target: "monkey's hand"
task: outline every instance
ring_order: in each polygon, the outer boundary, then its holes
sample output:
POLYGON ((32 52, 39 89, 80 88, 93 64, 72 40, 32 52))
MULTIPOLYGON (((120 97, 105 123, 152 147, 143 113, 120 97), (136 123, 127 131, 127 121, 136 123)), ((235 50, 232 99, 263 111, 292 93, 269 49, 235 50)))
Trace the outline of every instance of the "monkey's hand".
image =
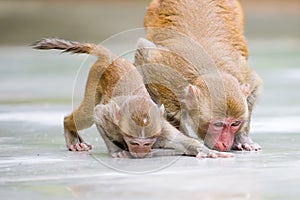
POLYGON ((200 152, 195 156, 198 158, 227 158, 234 157, 234 154, 225 152, 221 152, 213 150, 208 149, 207 147, 203 147, 200 152))
POLYGON ((78 143, 71 145, 68 146, 68 149, 71 151, 88 151, 92 149, 92 146, 91 145, 84 142, 80 143, 78 143))
POLYGON ((246 133, 242 132, 242 133, 236 135, 234 141, 234 145, 233 143, 232 150, 244 151, 242 150, 251 151, 257 151, 261 150, 261 148, 259 144, 253 142, 251 139, 246 133))

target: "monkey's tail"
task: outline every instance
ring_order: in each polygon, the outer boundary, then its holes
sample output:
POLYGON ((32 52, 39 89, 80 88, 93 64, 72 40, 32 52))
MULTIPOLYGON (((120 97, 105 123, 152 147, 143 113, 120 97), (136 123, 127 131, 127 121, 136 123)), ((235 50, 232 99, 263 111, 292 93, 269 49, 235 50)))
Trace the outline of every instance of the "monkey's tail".
POLYGON ((67 52, 76 54, 78 53, 82 53, 94 55, 96 56, 111 55, 110 51, 102 46, 98 46, 94 44, 90 43, 82 43, 60 39, 54 38, 46 38, 34 43, 32 46, 35 49, 46 50, 55 49, 59 50, 63 50, 63 53, 67 52))

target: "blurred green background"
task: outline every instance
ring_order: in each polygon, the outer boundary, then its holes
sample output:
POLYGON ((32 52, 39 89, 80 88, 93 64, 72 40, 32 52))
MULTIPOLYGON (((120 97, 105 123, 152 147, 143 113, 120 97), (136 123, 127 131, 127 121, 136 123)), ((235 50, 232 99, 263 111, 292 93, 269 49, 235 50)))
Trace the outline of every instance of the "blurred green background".
MULTIPOLYGON (((22 0, 13 0, 3 1, 0 1, 0 45, 28 45, 37 40, 44 37, 57 37, 81 41, 88 41, 98 43, 110 36, 118 32, 143 26, 143 17, 146 7, 150 0, 89 0, 85 1, 81 0, 42 0, 38 1, 22 0)), ((300 0, 242 0, 241 2, 245 11, 246 21, 246 35, 250 38, 300 38, 300 0)))

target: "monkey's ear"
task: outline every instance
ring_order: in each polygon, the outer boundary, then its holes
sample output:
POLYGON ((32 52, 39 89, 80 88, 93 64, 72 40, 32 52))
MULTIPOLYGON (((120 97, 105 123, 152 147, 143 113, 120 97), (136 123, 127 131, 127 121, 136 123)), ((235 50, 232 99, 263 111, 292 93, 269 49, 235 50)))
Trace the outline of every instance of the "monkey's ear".
POLYGON ((159 106, 160 115, 163 116, 164 116, 165 110, 164 104, 160 105, 162 106, 159 106))
POLYGON ((147 48, 157 48, 157 46, 152 42, 144 38, 139 38, 137 42, 138 49, 147 48))
POLYGON ((151 58, 160 56, 159 48, 152 42, 144 38, 139 38, 137 42, 137 48, 138 54, 140 54, 145 60, 149 61, 151 58))
POLYGON ((240 87, 244 95, 247 97, 251 94, 251 87, 249 83, 245 83, 240 86, 240 87))
POLYGON ((197 101, 199 94, 199 92, 196 86, 189 84, 187 88, 186 89, 184 97, 185 98, 181 101, 186 104, 187 109, 193 109, 197 107, 197 101))
POLYGON ((120 119, 120 107, 115 103, 114 102, 112 108, 113 114, 113 120, 115 124, 118 124, 120 119))

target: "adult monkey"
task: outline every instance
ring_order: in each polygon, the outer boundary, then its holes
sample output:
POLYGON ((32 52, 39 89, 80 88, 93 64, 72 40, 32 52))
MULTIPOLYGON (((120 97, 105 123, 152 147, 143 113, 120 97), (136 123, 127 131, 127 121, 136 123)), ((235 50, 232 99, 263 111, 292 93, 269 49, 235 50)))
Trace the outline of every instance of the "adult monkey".
POLYGON ((188 135, 193 131, 204 141, 207 146, 213 149, 221 151, 238 150, 261 150, 260 146, 252 141, 249 136, 251 114, 262 82, 258 75, 247 65, 248 53, 247 45, 243 33, 243 13, 238 0, 153 0, 148 7, 144 22, 146 29, 146 39, 139 40, 135 61, 135 65, 140 67, 149 92, 155 101, 165 105, 168 120, 175 126, 181 129, 188 135))

